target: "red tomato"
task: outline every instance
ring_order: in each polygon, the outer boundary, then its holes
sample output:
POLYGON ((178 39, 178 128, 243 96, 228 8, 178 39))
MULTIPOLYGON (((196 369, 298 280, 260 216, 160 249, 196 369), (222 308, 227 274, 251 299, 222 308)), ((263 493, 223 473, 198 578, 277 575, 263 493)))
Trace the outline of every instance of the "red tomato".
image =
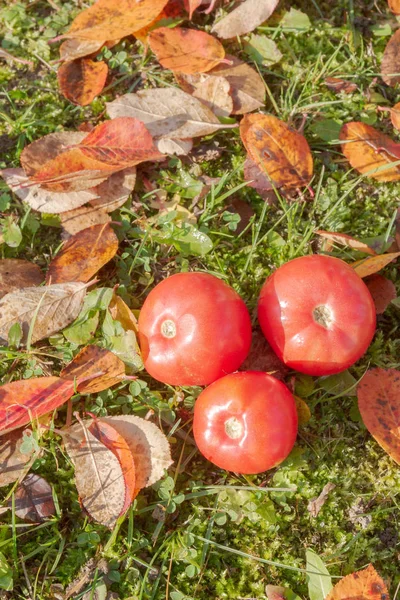
POLYGON ((251 322, 245 303, 235 291, 220 279, 208 274, 191 272, 176 274, 164 280, 153 289, 145 301, 139 317, 139 339, 146 370, 155 379, 171 385, 206 385, 227 374, 237 370, 247 356, 251 343, 251 322))
POLYGON ((223 469, 245 474, 256 474, 276 466, 286 458, 292 449, 297 435, 297 415, 294 397, 283 383, 266 373, 253 371, 248 371, 231 374, 220 379, 205 389, 196 400, 194 412, 193 433, 199 450, 207 459, 223 469))
POLYGON ((274 272, 266 281, 261 291, 258 307, 258 317, 263 333, 279 358, 290 367, 304 373, 312 375, 327 375, 337 373, 346 369, 357 361, 366 351, 374 335, 376 323, 375 307, 370 292, 362 280, 349 265, 340 259, 321 255, 312 255, 295 259, 285 264, 274 272))

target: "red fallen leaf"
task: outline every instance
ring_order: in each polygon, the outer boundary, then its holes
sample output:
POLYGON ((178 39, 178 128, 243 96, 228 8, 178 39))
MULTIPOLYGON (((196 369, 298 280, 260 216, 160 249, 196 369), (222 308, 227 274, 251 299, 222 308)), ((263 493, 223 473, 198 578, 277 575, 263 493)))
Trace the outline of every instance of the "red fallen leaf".
POLYGON ((387 587, 385 583, 371 564, 365 569, 348 575, 338 582, 328 595, 325 600, 348 600, 352 599, 363 600, 389 600, 389 595, 387 587))
POLYGON ((376 252, 366 244, 346 234, 334 232, 330 232, 321 230, 317 230, 314 232, 324 238, 336 243, 347 246, 353 249, 358 250, 367 254, 375 256, 376 252))
POLYGON ((390 303, 397 295, 395 286, 392 281, 379 274, 374 274, 364 280, 370 292, 375 304, 377 314, 382 314, 390 303))
POLYGON ((388 4, 390 9, 394 14, 399 15, 400 15, 400 0, 388 0, 388 4))
POLYGON ((154 160, 164 157, 153 144, 153 138, 143 123, 137 119, 132 117, 119 117, 100 124, 82 140, 78 146, 85 156, 91 159, 101 162, 110 167, 114 167, 120 169, 127 167, 133 166, 147 160, 154 160))
POLYGON ((151 32, 149 36, 149 45, 159 61, 164 68, 187 74, 202 73, 210 70, 222 62, 225 56, 225 51, 221 43, 214 37, 204 32, 195 30, 177 27, 173 29, 166 27, 161 27, 151 32))
POLYGON ((121 514, 125 513, 140 490, 136 488, 135 462, 130 448, 127 442, 110 423, 97 418, 89 425, 88 430, 117 457, 122 470, 125 483, 125 499, 121 514))
POLYGON ((357 387, 358 404, 362 419, 368 430, 381 447, 400 465, 400 371, 393 369, 384 370, 378 367, 367 371, 357 387))
POLYGON ((0 431, 6 431, 20 427, 34 421, 41 416, 56 409, 69 400, 74 393, 75 385, 74 381, 64 380, 58 377, 43 377, 17 381, 12 382, 0 387, 0 431))
POLYGON ((110 351, 95 345, 90 345, 83 348, 65 368, 61 372, 60 376, 64 379, 78 380, 85 376, 93 374, 93 378, 87 381, 85 377, 85 382, 81 383, 78 388, 79 394, 86 394, 95 393, 105 390, 118 383, 125 377, 125 365, 118 357, 110 351))
POLYGON ((96 61, 86 58, 82 58, 65 63, 58 69, 57 75, 61 93, 69 100, 73 103, 81 106, 85 106, 91 103, 97 95, 99 95, 103 89, 108 75, 108 65, 103 61, 96 61))

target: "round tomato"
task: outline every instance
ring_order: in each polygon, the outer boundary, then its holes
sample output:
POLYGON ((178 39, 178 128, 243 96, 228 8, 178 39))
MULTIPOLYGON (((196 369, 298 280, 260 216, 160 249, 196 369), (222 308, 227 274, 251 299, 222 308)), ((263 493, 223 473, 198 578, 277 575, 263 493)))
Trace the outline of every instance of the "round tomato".
POLYGON ((202 392, 195 403, 193 429, 195 441, 201 453, 211 462, 224 469, 245 474, 256 474, 276 466, 286 458, 292 449, 297 435, 297 415, 294 397, 283 383, 266 373, 253 371, 247 371, 228 375, 213 383, 202 392))
POLYGON ((268 278, 261 291, 258 307, 258 318, 264 335, 280 359, 290 367, 306 374, 319 376, 337 373, 346 369, 357 361, 366 351, 373 337, 376 324, 375 306, 370 293, 367 287, 351 266, 339 259, 322 255, 311 255, 295 259, 283 265, 268 278))
POLYGON ((245 304, 238 294, 229 286, 218 278, 208 274, 191 272, 172 275, 156 286, 150 293, 145 301, 139 316, 139 339, 146 370, 155 379, 171 385, 206 385, 227 374, 237 370, 247 356, 250 348, 252 334, 250 317, 245 304))

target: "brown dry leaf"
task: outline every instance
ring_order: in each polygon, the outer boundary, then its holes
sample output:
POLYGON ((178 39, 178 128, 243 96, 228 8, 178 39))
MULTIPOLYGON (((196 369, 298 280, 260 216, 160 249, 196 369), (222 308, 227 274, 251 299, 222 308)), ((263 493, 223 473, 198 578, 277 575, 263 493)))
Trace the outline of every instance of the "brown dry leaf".
POLYGON ((268 373, 280 380, 284 380, 289 371, 285 364, 275 354, 262 333, 260 329, 257 329, 253 331, 251 348, 248 356, 245 361, 241 366, 239 370, 246 371, 263 371, 268 373))
POLYGON ((212 111, 199 100, 176 88, 157 88, 142 90, 133 94, 126 94, 110 103, 107 103, 107 112, 112 119, 119 117, 134 117, 141 120, 146 126, 151 135, 155 138, 189 138, 207 135, 225 127, 219 121, 212 111))
POLYGON ((89 200, 89 204, 94 207, 99 209, 103 209, 108 213, 116 210, 125 204, 132 192, 135 186, 136 178, 136 167, 129 167, 111 175, 108 179, 95 188, 97 198, 89 200))
POLYGON ((304 425, 310 421, 311 417, 311 412, 309 407, 307 403, 301 398, 295 395, 294 397, 295 399, 297 415, 298 415, 298 422, 299 426, 304 425))
POLYGON ((79 394, 88 394, 97 393, 107 389, 120 382, 125 376, 125 365, 117 356, 108 350, 99 347, 95 345, 89 345, 82 349, 66 367, 61 371, 60 376, 65 379, 80 379, 89 375, 99 375, 88 381, 81 383, 78 388, 79 394))
POLYGON ((84 206, 73 210, 62 213, 60 215, 61 224, 63 229, 62 239, 66 240, 67 239, 81 231, 90 227, 111 222, 111 217, 104 209, 100 209, 90 206, 84 206))
POLYGON ((225 55, 230 64, 221 63, 214 68, 205 75, 186 75, 176 72, 175 77, 179 85, 185 92, 193 94, 196 88, 202 85, 206 77, 223 77, 228 81, 233 102, 233 107, 232 114, 243 114, 257 109, 264 105, 266 92, 265 85, 259 74, 250 66, 236 57, 231 55, 225 55))
POLYGON ((388 4, 390 9, 394 14, 399 15, 400 15, 400 0, 388 0, 388 4))
POLYGON ((24 436, 28 436, 31 431, 27 430, 16 429, 5 434, 0 437, 0 487, 13 483, 19 479, 28 471, 36 456, 32 447, 31 451, 27 453, 21 453, 21 446, 25 440, 24 436))
POLYGON ((333 491, 337 486, 329 481, 324 487, 318 497, 311 500, 310 501, 307 507, 307 509, 312 517, 316 518, 326 501, 331 491, 333 491))
POLYGON ((105 45, 105 41, 90 40, 75 38, 77 39, 68 39, 63 42, 59 48, 61 61, 71 61, 91 55, 99 52, 101 48, 105 45))
POLYGON ((114 0, 98 0, 95 4, 78 14, 67 33, 55 39, 66 38, 73 38, 93 40, 116 40, 130 35, 148 25, 157 18, 167 4, 168 0, 142 0, 140 3, 135 0, 119 0, 117 4, 114 0))
POLYGON ((86 58, 80 58, 75 60, 64 63, 58 70, 57 75, 61 93, 70 101, 75 104, 85 106, 91 103, 95 97, 99 95, 103 89, 108 75, 108 65, 103 61, 96 61, 86 58))
POLYGON ((244 164, 244 176, 247 181, 249 186, 259 191, 259 193, 272 190, 273 188, 271 183, 267 176, 248 155, 244 164))
POLYGON ((51 376, 49 377, 38 377, 25 380, 20 380, 11 382, 0 387, 0 431, 6 432, 12 429, 18 428, 36 420, 43 415, 53 411, 66 402, 74 393, 74 382, 51 376))
POLYGON ((351 248, 365 253, 371 255, 376 255, 377 253, 371 248, 366 244, 346 234, 341 233, 331 232, 320 230, 316 230, 315 233, 322 237, 331 241, 338 244, 347 246, 351 248))
MULTIPOLYGON (((95 188, 85 190, 76 192, 62 193, 54 192, 43 188, 39 185, 34 183, 27 177, 22 169, 6 169, 1 172, 2 176, 15 195, 30 206, 35 211, 53 214, 57 214, 78 208, 90 201, 97 199, 98 195, 95 188)), ((105 180, 103 174, 99 181, 105 180)))
POLYGON ((400 256, 400 252, 393 253, 383 254, 371 257, 370 257, 356 261, 350 264, 361 278, 363 278, 373 274, 379 271, 385 267, 399 256, 400 256))
POLYGON ((7 344, 9 330, 14 323, 19 323, 23 333, 22 343, 26 343, 30 326, 36 314, 32 336, 32 343, 50 336, 60 331, 76 319, 81 309, 86 292, 87 285, 80 282, 73 282, 39 287, 30 287, 6 294, 0 301, 0 339, 2 344, 7 344))
POLYGON ((227 39, 242 35, 252 31, 266 21, 273 13, 277 5, 279 0, 245 0, 236 8, 221 20, 214 24, 211 31, 223 39, 227 39))
POLYGON ((66 243, 60 252, 50 263, 46 278, 46 283, 83 282, 88 282, 98 270, 113 258, 118 250, 118 239, 110 224, 106 223, 105 224, 95 225, 79 232, 70 238, 66 243))
POLYGON ((313 171, 313 160, 309 146, 304 136, 293 130, 285 123, 272 115, 258 114, 245 115, 240 124, 240 132, 241 138, 250 156, 260 169, 265 171, 271 181, 277 187, 281 187, 285 189, 297 188, 308 185, 312 177, 313 171))
POLYGON ((0 261, 0 298, 9 292, 26 287, 32 287, 39 286, 44 280, 44 276, 38 265, 22 259, 4 259, 0 261))
POLYGON ((129 359, 128 363, 130 367, 130 372, 138 372, 144 368, 143 362, 139 345, 137 340, 138 332, 138 328, 137 319, 121 297, 117 296, 115 292, 108 308, 112 318, 120 323, 125 331, 124 336, 120 337, 121 351, 119 352, 115 349, 114 351, 119 354, 124 361, 127 362, 127 356, 124 348, 130 348, 129 355, 129 359))
POLYGON ((362 419, 367 429, 379 444, 396 462, 400 464, 400 371, 393 369, 386 370, 379 368, 367 370, 357 387, 358 404, 362 419))
POLYGON ((342 151, 350 163, 352 167, 361 173, 366 174, 370 177, 380 181, 395 181, 400 179, 400 165, 392 165, 400 160, 400 145, 396 143, 387 136, 373 128, 373 127, 361 122, 351 122, 344 125, 341 130, 339 137, 342 142, 342 151))
POLYGON ((393 87, 400 82, 400 30, 397 30, 392 36, 386 46, 383 57, 381 67, 381 75, 384 82, 388 85, 393 87))
POLYGON ((194 92, 193 96, 199 99, 218 117, 227 117, 233 112, 233 101, 230 95, 230 85, 227 79, 222 77, 208 77, 204 83, 199 85, 194 92))
POLYGON ((152 485, 164 476, 164 472, 172 463, 169 444, 167 438, 157 426, 150 422, 138 417, 131 415, 119 416, 102 418, 103 421, 113 426, 116 430, 127 442, 134 458, 136 469, 136 487, 139 489, 152 485))
POLYGON ((328 88, 330 90, 338 93, 343 92, 346 94, 350 94, 357 90, 358 86, 354 83, 340 78, 332 77, 328 77, 323 81, 328 88))
POLYGON ((375 304, 377 314, 383 314, 390 303, 397 295, 394 283, 380 274, 373 274, 366 279, 365 282, 370 292, 375 304))
POLYGON ((119 321, 123 327, 126 331, 131 330, 138 334, 138 322, 132 311, 130 309, 120 296, 114 294, 108 308, 113 319, 119 321))
POLYGON ((89 431, 116 456, 122 469, 125 485, 125 501, 121 512, 125 514, 140 490, 136 484, 136 465, 128 443, 118 432, 114 426, 100 418, 94 420, 88 427, 89 431))
POLYGON ((339 581, 334 587, 328 595, 325 600, 389 600, 390 596, 387 587, 385 583, 371 564, 365 569, 348 575, 339 581))
POLYGON ((235 229, 236 234, 240 234, 248 225, 251 219, 255 214, 255 212, 248 202, 245 201, 240 198, 233 198, 230 202, 230 204, 225 207, 225 210, 240 216, 240 221, 237 226, 236 231, 235 229))
MULTIPOLYGON (((33 473, 27 475, 20 484, 15 492, 15 513, 19 518, 30 521, 35 523, 42 522, 56 514, 55 504, 53 499, 52 488, 46 480, 38 475, 33 473)), ((11 508, 12 503, 10 499, 9 504, 11 508)))
POLYGON ((124 507, 125 501, 125 483, 122 469, 117 457, 89 431, 85 425, 78 424, 65 430, 65 448, 75 467, 75 482, 81 500, 84 507, 94 520, 110 528, 114 526, 124 507))
POLYGON ((171 29, 167 27, 160 27, 149 34, 148 38, 150 47, 163 67, 170 70, 188 74, 207 72, 220 63, 225 58, 225 51, 221 43, 214 37, 202 31, 178 27, 171 29))
POLYGON ((193 147, 193 140, 191 139, 181 140, 183 139, 173 139, 164 138, 156 140, 156 146, 161 153, 171 155, 176 155, 180 156, 189 154, 193 147))
POLYGON ((20 159, 21 165, 28 177, 32 177, 49 161, 56 158, 59 155, 69 150, 69 148, 78 144, 85 139, 86 134, 82 132, 75 132, 63 131, 49 134, 33 142, 24 148, 21 154, 20 159))

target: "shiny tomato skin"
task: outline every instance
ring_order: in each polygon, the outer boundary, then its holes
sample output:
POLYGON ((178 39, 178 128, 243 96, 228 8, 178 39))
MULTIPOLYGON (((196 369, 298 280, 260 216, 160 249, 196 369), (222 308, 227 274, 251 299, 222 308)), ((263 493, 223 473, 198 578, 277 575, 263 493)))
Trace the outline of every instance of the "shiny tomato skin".
POLYGON ((237 370, 247 356, 251 343, 251 320, 245 303, 233 289, 217 277, 205 273, 189 272, 172 275, 157 285, 150 293, 145 301, 139 316, 139 340, 146 370, 153 378, 171 385, 206 385, 227 374, 237 370))
POLYGON ((337 258, 321 255, 310 255, 292 260, 277 269, 266 281, 261 291, 258 306, 258 319, 265 337, 279 358, 288 366, 302 373, 318 376, 338 373, 353 365, 365 352, 370 344, 374 335, 376 324, 376 313, 374 303, 368 288, 350 265, 337 258))
POLYGON ((221 468, 238 473, 247 474, 255 474, 263 472, 276 466, 288 456, 296 440, 298 420, 294 397, 283 383, 266 373, 253 371, 244 371, 228 375, 213 383, 202 392, 196 401, 194 411, 193 432, 196 443, 201 453, 210 461, 221 468))

